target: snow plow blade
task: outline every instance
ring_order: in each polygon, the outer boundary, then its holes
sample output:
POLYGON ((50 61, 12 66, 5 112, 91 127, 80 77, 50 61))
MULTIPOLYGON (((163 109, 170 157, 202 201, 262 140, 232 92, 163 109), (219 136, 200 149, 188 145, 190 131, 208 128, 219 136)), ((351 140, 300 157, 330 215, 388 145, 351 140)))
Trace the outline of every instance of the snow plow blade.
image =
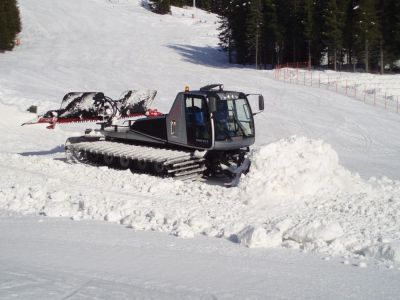
POLYGON ((231 170, 229 170, 229 176, 232 180, 228 183, 225 184, 225 186, 230 187, 234 187, 238 186, 241 178, 242 174, 247 174, 249 170, 251 165, 251 161, 247 158, 245 158, 242 163, 238 167, 234 168, 231 170))
POLYGON ((22 124, 22 126, 35 124, 46 123, 50 124, 47 128, 53 129, 57 123, 101 122, 105 122, 110 123, 113 119, 117 119, 158 114, 158 112, 148 110, 157 93, 155 90, 131 90, 123 93, 122 98, 118 100, 114 100, 106 96, 100 92, 72 92, 65 95, 62 101, 60 108, 56 110, 51 110, 31 121, 22 124))

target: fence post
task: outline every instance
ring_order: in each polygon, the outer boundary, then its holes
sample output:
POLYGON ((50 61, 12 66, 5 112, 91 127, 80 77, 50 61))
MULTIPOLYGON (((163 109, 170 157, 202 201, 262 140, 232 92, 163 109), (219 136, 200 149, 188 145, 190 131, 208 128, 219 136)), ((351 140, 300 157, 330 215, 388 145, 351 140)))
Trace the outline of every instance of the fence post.
POLYGON ((321 83, 321 79, 320 81, 321 77, 320 75, 321 75, 319 71, 319 82, 318 86, 320 89, 321 83))
POLYGON ((366 102, 366 85, 364 85, 364 102, 366 102))
POLYGON ((385 109, 387 109, 387 94, 385 91, 385 109))

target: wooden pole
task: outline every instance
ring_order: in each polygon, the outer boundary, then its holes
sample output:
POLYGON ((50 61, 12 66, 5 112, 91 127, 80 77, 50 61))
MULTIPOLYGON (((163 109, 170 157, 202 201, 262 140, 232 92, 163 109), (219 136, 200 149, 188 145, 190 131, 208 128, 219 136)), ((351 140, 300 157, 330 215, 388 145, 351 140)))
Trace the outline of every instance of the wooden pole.
POLYGON ((376 103, 376 88, 374 91, 374 107, 376 103))
POLYGON ((385 91, 385 110, 387 107, 387 94, 385 91))
POLYGON ((366 85, 364 85, 364 102, 366 102, 366 85))

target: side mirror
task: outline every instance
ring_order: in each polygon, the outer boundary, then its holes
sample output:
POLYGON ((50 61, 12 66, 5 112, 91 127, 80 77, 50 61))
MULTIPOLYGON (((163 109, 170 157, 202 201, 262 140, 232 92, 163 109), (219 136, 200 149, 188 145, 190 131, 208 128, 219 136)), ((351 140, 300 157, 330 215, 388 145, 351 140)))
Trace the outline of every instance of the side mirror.
POLYGON ((212 113, 216 112, 217 110, 217 98, 213 97, 210 97, 209 100, 209 112, 212 113))
POLYGON ((263 95, 259 95, 259 110, 262 111, 264 110, 264 99, 263 95))

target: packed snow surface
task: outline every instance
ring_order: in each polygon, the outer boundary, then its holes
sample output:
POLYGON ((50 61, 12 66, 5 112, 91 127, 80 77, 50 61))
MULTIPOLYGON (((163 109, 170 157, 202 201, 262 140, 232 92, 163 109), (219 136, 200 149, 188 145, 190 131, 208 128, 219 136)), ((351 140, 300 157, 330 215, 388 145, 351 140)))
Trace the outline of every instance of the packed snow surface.
MULTIPOLYGON (((161 179, 146 175, 132 174, 128 171, 120 171, 77 164, 68 164, 64 160, 44 155, 1 153, 0 171, 3 175, 0 185, 0 209, 30 214, 38 214, 53 217, 70 217, 76 220, 89 219, 116 222, 137 230, 155 230, 186 238, 199 234, 225 238, 249 247, 285 247, 317 252, 329 255, 359 256, 364 255, 391 262, 399 262, 399 251, 400 183, 386 178, 365 180, 341 166, 337 154, 332 147, 321 140, 314 140, 303 137, 292 136, 267 145, 257 147, 250 155, 252 162, 251 170, 242 180, 238 187, 229 189, 208 183, 184 182, 172 179, 161 179)), ((39 134, 45 129, 31 127, 32 132, 39 134)), ((62 150, 54 150, 53 156, 62 150)))
POLYGON ((40 6, 30 0, 20 0, 24 29, 21 35, 23 45, 13 52, 0 55, 0 68, 8 71, 0 73, 0 126, 3 141, 0 146, 0 209, 27 214, 37 214, 55 217, 69 217, 75 220, 102 220, 119 223, 137 230, 153 230, 187 238, 199 235, 228 239, 248 247, 284 247, 316 252, 329 256, 371 257, 388 264, 399 264, 400 206, 399 140, 400 124, 398 115, 364 105, 330 91, 297 86, 275 81, 269 73, 225 64, 226 56, 217 50, 217 17, 198 10, 188 10, 174 9, 172 15, 162 16, 155 15, 140 6, 138 1, 111 1, 95 0, 86 1, 42 0, 40 6), (266 112, 256 116, 256 145, 250 155, 252 162, 251 170, 236 188, 227 189, 214 182, 194 183, 163 179, 100 167, 66 164, 62 147, 67 136, 79 134, 84 127, 47 131, 42 127, 19 127, 33 116, 23 111, 31 104, 39 105, 39 111, 58 108, 64 94, 73 91, 101 91, 115 98, 126 89, 153 88, 159 91, 155 104, 167 112, 176 94, 186 83, 195 89, 211 82, 223 82, 228 89, 263 93, 266 100, 266 112))
POLYGON ((222 239, 212 239, 199 236, 192 239, 179 239, 157 232, 133 232, 120 226, 102 222, 90 221, 72 222, 62 218, 48 218, 40 216, 5 216, 0 213, 0 296, 1 300, 24 299, 118 299, 195 299, 204 300, 229 299, 398 299, 400 288, 398 281, 400 270, 386 268, 351 259, 333 258, 329 260, 284 249, 249 249, 241 247, 222 239))

